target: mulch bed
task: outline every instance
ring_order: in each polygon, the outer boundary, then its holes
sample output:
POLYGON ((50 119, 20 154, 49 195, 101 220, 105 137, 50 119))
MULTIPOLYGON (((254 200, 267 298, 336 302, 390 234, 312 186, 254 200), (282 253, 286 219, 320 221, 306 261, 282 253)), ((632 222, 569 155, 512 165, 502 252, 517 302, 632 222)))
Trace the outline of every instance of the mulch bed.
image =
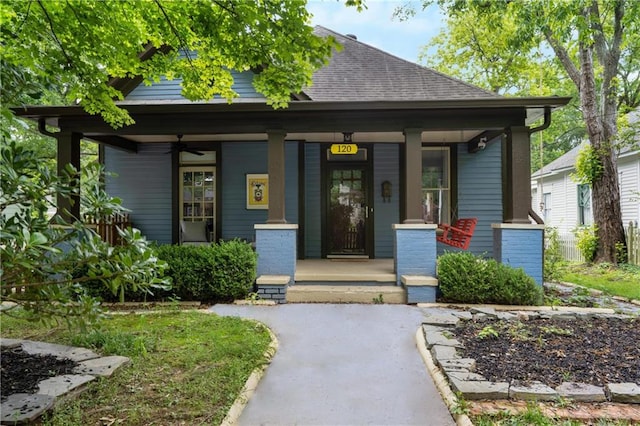
POLYGON ((514 380, 528 381, 539 381, 552 387, 558 386, 563 382, 578 382, 601 386, 610 383, 632 382, 640 384, 640 316, 632 319, 596 318, 573 320, 551 319, 531 319, 523 321, 508 321, 502 320, 475 322, 465 320, 453 333, 464 346, 461 352, 463 357, 476 359, 476 371, 491 381, 502 382, 514 380))
POLYGON ((43 380, 59 375, 72 374, 73 369, 79 364, 69 359, 59 359, 54 356, 47 355, 45 356, 28 354, 20 348, 13 348, 11 349, 2 349, 1 354, 1 369, 0 386, 1 400, 5 401, 8 396, 17 393, 25 393, 29 394, 34 393, 38 390, 38 383, 43 380))

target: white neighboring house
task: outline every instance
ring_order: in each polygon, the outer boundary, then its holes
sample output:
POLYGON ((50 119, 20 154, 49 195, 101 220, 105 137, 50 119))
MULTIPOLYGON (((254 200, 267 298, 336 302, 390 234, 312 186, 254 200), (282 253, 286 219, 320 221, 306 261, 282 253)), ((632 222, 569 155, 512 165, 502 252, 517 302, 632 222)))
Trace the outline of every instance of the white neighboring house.
MULTIPOLYGON (((532 209, 538 213, 547 225, 557 228, 561 235, 568 234, 579 225, 588 225, 593 223, 593 217, 590 186, 577 184, 570 176, 575 170, 576 158, 581 146, 578 146, 533 174, 531 179, 532 201, 532 209)), ((636 227, 640 221, 640 149, 637 146, 623 150, 618 157, 618 173, 620 189, 622 217, 625 227, 632 221, 636 227)))

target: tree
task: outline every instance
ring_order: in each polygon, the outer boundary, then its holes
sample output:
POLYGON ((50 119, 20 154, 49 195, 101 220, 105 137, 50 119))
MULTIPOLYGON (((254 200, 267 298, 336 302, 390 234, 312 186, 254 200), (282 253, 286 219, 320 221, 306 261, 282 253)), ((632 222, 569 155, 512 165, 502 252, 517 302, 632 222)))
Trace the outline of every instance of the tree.
MULTIPOLYGON (((169 283, 162 276, 167 264, 157 258, 154 251, 138 230, 129 228, 121 231, 122 246, 113 247, 104 242, 96 233, 78 221, 71 223, 56 215, 52 224, 47 213, 52 207, 52 197, 59 193, 67 197, 78 194, 77 184, 78 172, 69 165, 61 177, 52 173, 35 152, 13 142, 8 143, 3 139, 0 148, 0 253, 2 264, 0 271, 0 301, 13 303, 26 309, 33 319, 65 318, 69 323, 85 325, 94 321, 100 314, 98 302, 89 296, 81 284, 88 280, 100 281, 122 300, 126 291, 151 291, 156 287, 166 287, 169 283)), ((97 179, 90 195, 83 198, 85 210, 96 217, 104 217, 122 210, 119 200, 106 196, 97 179)), ((11 314, 5 308, 3 314, 11 314)))
MULTIPOLYGON (((633 0, 580 0, 568 1, 531 0, 527 1, 437 0, 438 4, 452 17, 474 16, 496 17, 508 16, 510 25, 505 32, 496 31, 496 37, 505 35, 507 52, 520 51, 522 55, 530 54, 532 45, 539 45, 539 51, 550 50, 576 89, 580 109, 590 144, 596 154, 595 158, 601 167, 602 172, 592 177, 590 182, 592 187, 594 220, 598 227, 597 235, 599 243, 594 261, 617 263, 616 247, 625 246, 625 235, 621 217, 616 158, 618 145, 618 121, 621 102, 628 102, 630 107, 637 106, 639 56, 634 54, 640 45, 637 34, 640 29, 640 3, 633 0), (625 79, 625 72, 629 85, 620 82, 625 79)), ((423 6, 433 4, 434 0, 425 0, 423 6)))
MULTIPOLYGON (((230 70, 257 70, 253 85, 275 107, 286 107, 292 93, 296 93, 310 83, 313 72, 324 64, 338 45, 333 38, 322 38, 314 35, 308 23, 310 16, 303 1, 241 1, 228 0, 164 1, 108 0, 102 1, 70 0, 66 1, 40 0, 24 1, 10 0, 0 2, 0 48, 3 107, 39 97, 51 87, 59 87, 68 103, 78 102, 90 113, 102 115, 107 122, 116 127, 132 123, 128 113, 115 105, 114 100, 122 99, 122 94, 108 84, 110 79, 142 76, 148 84, 163 77, 183 79, 183 95, 192 100, 209 100, 217 96, 231 100, 238 95, 232 90, 233 80, 230 70), (140 61, 141 52, 161 49, 147 60, 140 61)), ((350 0, 346 3, 362 8, 360 1, 350 0)))
POLYGON ((550 96, 561 93, 570 95, 574 97, 570 104, 555 112, 551 125, 547 130, 537 133, 531 145, 531 171, 535 171, 559 157, 580 143, 586 134, 579 107, 576 88, 564 74, 559 63, 553 54, 541 50, 539 40, 529 39, 522 45, 515 46, 510 40, 516 35, 517 28, 514 24, 514 17, 507 13, 479 13, 473 9, 446 16, 446 27, 423 47, 420 58, 425 65, 498 94, 509 96, 550 96))
MULTIPOLYGON (((71 222, 56 216, 54 227, 46 214, 54 195, 61 194, 72 199, 78 196, 78 172, 68 165, 63 176, 54 176, 50 162, 42 160, 53 156, 48 144, 33 136, 28 127, 14 117, 9 107, 31 104, 79 103, 88 113, 97 114, 115 128, 133 123, 128 113, 115 104, 124 96, 109 83, 114 80, 141 77, 147 85, 162 78, 181 78, 183 95, 190 100, 210 100, 218 96, 231 101, 235 96, 231 71, 255 70, 254 86, 274 108, 286 107, 291 95, 310 83, 313 72, 327 62, 333 49, 340 48, 334 39, 315 36, 308 24, 310 17, 302 0, 272 0, 250 1, 220 0, 169 1, 107 0, 101 1, 75 0, 9 0, 0 2, 0 106, 1 133, 0 254, 2 258, 0 301, 11 301, 23 306, 40 318, 62 316, 68 319, 89 319, 97 314, 95 301, 86 295, 80 284, 86 280, 102 280, 115 294, 167 284, 160 278, 164 266, 138 231, 133 229, 123 230, 124 247, 110 247, 79 221, 71 222), (86 269, 86 276, 77 276, 78 269, 86 269)), ((95 215, 105 215, 120 208, 118 200, 108 197, 94 178, 93 191, 84 191, 83 204, 95 215)), ((345 0, 347 6, 364 7, 362 0, 345 0)))

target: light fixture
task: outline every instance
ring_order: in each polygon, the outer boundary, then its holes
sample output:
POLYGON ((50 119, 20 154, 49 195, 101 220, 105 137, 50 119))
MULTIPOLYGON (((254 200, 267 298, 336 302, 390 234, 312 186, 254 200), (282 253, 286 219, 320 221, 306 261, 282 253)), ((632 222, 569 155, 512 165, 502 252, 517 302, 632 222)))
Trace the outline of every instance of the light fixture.
POLYGON ((343 132, 343 142, 346 143, 352 143, 353 141, 353 132, 343 132))

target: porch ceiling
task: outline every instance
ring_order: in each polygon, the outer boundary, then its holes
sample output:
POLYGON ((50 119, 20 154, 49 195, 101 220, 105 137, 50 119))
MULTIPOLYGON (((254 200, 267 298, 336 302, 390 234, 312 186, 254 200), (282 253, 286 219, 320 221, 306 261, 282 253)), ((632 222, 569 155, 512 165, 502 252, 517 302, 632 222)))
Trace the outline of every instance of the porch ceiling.
MULTIPOLYGON (((483 132, 480 130, 457 130, 455 131, 425 131, 422 135, 422 143, 464 143, 483 132)), ((182 142, 210 142, 221 141, 225 142, 236 141, 262 141, 267 139, 267 133, 251 133, 247 134, 209 134, 187 135, 182 138, 182 142)), ((353 137, 353 143, 404 143, 404 134, 400 132, 354 132, 353 137)), ((286 140, 328 143, 338 143, 343 141, 343 134, 339 132, 310 132, 306 133, 287 133, 286 140)), ((122 137, 138 143, 158 143, 175 142, 177 136, 173 134, 166 134, 162 135, 122 135, 122 137)))

